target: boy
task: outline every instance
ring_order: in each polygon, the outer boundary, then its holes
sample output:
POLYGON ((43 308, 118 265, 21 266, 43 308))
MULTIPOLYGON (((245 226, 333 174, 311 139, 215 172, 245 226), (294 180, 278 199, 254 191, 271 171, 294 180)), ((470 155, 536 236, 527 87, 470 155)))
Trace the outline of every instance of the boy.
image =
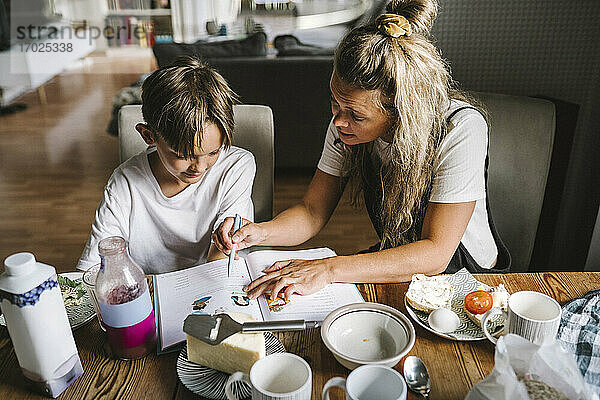
POLYGON ((115 170, 105 188, 104 197, 97 210, 91 233, 77 267, 84 270, 100 262, 97 246, 100 239, 116 235, 124 237, 129 243, 129 252, 134 261, 148 274, 162 273, 185 268, 224 256, 210 241, 211 232, 228 216, 238 214, 245 218, 253 219, 252 188, 256 167, 253 155, 247 151, 230 145, 234 125, 233 106, 238 97, 216 71, 192 57, 182 57, 171 65, 155 71, 144 82, 142 88, 142 110, 145 123, 136 125, 136 129, 149 146, 145 151, 126 161, 115 170))

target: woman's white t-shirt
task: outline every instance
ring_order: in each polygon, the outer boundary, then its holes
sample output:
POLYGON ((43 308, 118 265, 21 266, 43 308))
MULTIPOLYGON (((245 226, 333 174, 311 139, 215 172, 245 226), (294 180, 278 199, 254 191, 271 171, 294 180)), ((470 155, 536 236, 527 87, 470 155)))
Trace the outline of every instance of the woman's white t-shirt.
POLYGON ((197 183, 192 184, 176 195, 169 198, 164 195, 150 168, 148 155, 157 149, 152 147, 126 161, 115 170, 105 187, 104 196, 97 210, 90 235, 77 267, 84 270, 100 262, 97 243, 103 238, 115 235, 124 237, 128 241, 130 256, 148 274, 157 274, 185 268, 205 262, 209 250, 211 233, 226 217, 238 214, 252 222, 254 215, 251 193, 256 169, 254 157, 249 151, 232 146, 221 151, 216 162, 197 183))
MULTIPOLYGON (((460 110, 452 119, 449 130, 440 147, 434 165, 434 174, 431 193, 429 201, 437 203, 455 203, 476 201, 475 208, 461 241, 476 262, 483 268, 491 268, 497 257, 498 253, 488 222, 484 172, 488 138, 486 121, 480 113, 472 109, 460 110)), ((333 143, 340 137, 331 120, 326 136, 325 143, 318 167, 322 171, 334 176, 341 176, 344 152, 344 146, 333 143)), ((374 140, 373 153, 375 166, 389 161, 389 144, 380 138, 374 140)), ((468 106, 465 102, 453 100, 446 116, 448 116, 458 108, 468 106)))

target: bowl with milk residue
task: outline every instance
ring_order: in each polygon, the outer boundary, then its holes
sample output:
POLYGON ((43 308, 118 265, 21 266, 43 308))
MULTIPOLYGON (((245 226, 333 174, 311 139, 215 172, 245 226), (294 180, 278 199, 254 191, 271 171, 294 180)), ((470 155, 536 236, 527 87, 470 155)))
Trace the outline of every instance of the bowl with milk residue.
POLYGON ((393 367, 411 350, 415 342, 416 335, 413 325, 406 316, 394 308, 383 304, 365 302, 367 303, 356 303, 343 306, 331 312, 324 320, 321 329, 321 337, 327 348, 331 351, 338 362, 349 369, 354 369, 361 365, 372 364, 378 364, 393 367))

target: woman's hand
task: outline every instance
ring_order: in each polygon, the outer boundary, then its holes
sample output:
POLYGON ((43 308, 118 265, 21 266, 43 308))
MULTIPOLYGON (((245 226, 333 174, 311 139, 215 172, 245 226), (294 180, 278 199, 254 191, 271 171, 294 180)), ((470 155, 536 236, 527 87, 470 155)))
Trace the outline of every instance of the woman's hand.
MULTIPOLYGON (((211 238, 216 247, 223 253, 227 255, 230 253, 233 243, 237 243, 237 251, 254 245, 260 245, 264 240, 266 236, 265 230, 258 225, 243 218, 240 229, 234 234, 233 226, 234 224, 234 218, 228 216, 213 233, 211 238)), ((238 259, 237 252, 235 258, 238 259)))
POLYGON ((275 262, 273 265, 263 271, 267 273, 249 284, 244 290, 248 293, 250 298, 254 299, 269 290, 271 299, 278 297, 279 293, 283 293, 285 299, 288 301, 292 294, 308 295, 316 292, 333 281, 332 274, 333 261, 336 257, 313 260, 301 260, 295 259, 275 262))

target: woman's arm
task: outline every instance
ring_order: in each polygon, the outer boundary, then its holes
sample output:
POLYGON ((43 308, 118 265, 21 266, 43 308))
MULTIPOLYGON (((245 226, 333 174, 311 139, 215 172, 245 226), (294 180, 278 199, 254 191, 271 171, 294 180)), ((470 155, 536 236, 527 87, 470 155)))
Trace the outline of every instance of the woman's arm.
POLYGON ((227 218, 213 234, 212 239, 218 249, 227 254, 231 251, 232 240, 239 244, 238 249, 242 249, 253 245, 270 246, 291 246, 303 243, 318 233, 328 221, 336 207, 343 192, 343 186, 340 178, 326 173, 317 169, 307 190, 301 202, 277 215, 273 220, 256 224, 244 220, 242 227, 232 236, 233 218, 227 218))
POLYGON ((463 203, 429 203, 422 230, 422 239, 416 242, 394 248, 366 254, 333 257, 321 260, 291 260, 278 262, 266 270, 267 274, 251 283, 247 288, 251 298, 256 298, 267 290, 271 290, 273 297, 282 291, 288 299, 292 293, 307 294, 314 293, 330 282, 360 282, 383 283, 409 281, 414 273, 437 274, 444 270, 452 257, 465 231, 475 206, 475 201, 463 203))
POLYGON ((278 246, 291 246, 301 244, 314 236, 326 225, 337 205, 342 194, 341 178, 326 173, 317 169, 307 190, 300 203, 280 213, 271 221, 260 224, 266 230, 266 236, 263 245, 278 246))
POLYGON ((334 271, 334 281, 381 282, 396 282, 409 281, 414 273, 421 273, 432 275, 443 272, 447 266, 460 242, 473 212, 475 205, 475 201, 464 203, 429 203, 423 225, 421 240, 394 248, 372 253, 350 256, 356 260, 357 271, 349 276, 347 269, 337 267, 334 271))

